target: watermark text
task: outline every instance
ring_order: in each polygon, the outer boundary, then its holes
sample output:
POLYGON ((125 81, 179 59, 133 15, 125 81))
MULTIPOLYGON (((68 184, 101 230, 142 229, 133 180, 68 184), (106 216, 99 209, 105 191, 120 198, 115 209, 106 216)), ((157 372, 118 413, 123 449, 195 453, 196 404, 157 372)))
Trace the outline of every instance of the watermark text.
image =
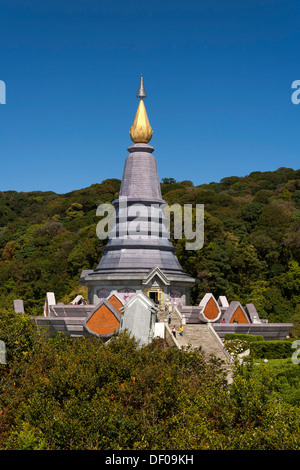
POLYGON ((293 104, 298 105, 300 102, 300 80, 297 80, 293 81, 291 88, 296 90, 292 93, 291 100, 293 104))
POLYGON ((186 250, 198 250, 202 248, 204 243, 204 204, 196 204, 194 208, 192 204, 174 204, 169 207, 166 203, 157 204, 128 203, 127 198, 123 196, 119 198, 119 204, 117 209, 111 204, 102 204, 97 208, 96 215, 102 217, 97 225, 96 232, 99 239, 103 240, 107 238, 112 238, 136 240, 170 239, 171 235, 171 224, 173 228, 172 233, 173 239, 185 239, 185 246, 186 250))
POLYGON ((4 81, 0 80, 0 104, 6 104, 6 86, 4 81))
POLYGON ((6 364, 6 347, 4 341, 0 340, 0 364, 6 364))
POLYGON ((300 362, 300 358, 297 356, 300 356, 300 340, 294 340, 292 344, 292 349, 296 349, 296 350, 292 355, 292 362, 295 364, 299 364, 300 362))

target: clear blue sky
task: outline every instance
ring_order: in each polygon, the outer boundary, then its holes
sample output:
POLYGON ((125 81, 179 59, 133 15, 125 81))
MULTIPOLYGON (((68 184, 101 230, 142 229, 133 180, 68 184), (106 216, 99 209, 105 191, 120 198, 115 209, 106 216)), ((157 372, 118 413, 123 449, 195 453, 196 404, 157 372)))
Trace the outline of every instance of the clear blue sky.
POLYGON ((83 188, 108 178, 121 178, 128 145, 132 144, 129 133, 138 104, 136 96, 140 76, 143 72, 147 98, 144 103, 154 132, 151 142, 155 149, 160 178, 172 177, 179 181, 192 180, 195 185, 216 181, 231 175, 243 176, 255 171, 275 170, 281 166, 299 169, 300 106, 291 103, 292 81, 300 79, 300 0, 183 0, 152 0, 148 2, 132 0, 72 0, 0 0, 0 80, 6 81, 6 105, 0 105, 0 146, 1 170, 0 191, 11 190, 23 191, 50 190, 60 193, 83 188))

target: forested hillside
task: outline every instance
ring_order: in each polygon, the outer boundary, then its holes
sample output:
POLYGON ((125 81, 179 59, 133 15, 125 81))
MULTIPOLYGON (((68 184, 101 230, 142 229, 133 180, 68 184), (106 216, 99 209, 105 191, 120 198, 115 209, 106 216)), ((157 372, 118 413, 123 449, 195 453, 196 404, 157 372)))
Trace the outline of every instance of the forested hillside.
MULTIPOLYGON (((231 176, 219 182, 194 186, 191 181, 175 182, 172 178, 163 180, 161 185, 163 197, 169 204, 180 203, 205 204, 205 240, 203 248, 198 251, 185 251, 185 240, 175 240, 179 262, 188 272, 202 281, 193 291, 193 303, 198 302, 206 292, 212 292, 215 296, 226 295, 229 301, 254 302, 261 317, 274 321, 294 321, 297 328, 297 320, 300 316, 300 170, 281 168, 272 172, 256 172, 244 177, 231 176)), ((103 242, 96 237, 96 225, 100 219, 96 215, 96 209, 99 204, 113 201, 118 196, 121 180, 110 179, 83 189, 64 194, 37 191, 25 193, 10 191, 0 192, 0 305, 10 307, 14 298, 23 299, 26 311, 34 315, 41 314, 46 291, 55 291, 56 300, 68 302, 76 293, 85 291, 77 284, 81 270, 95 268, 101 258, 103 242)))

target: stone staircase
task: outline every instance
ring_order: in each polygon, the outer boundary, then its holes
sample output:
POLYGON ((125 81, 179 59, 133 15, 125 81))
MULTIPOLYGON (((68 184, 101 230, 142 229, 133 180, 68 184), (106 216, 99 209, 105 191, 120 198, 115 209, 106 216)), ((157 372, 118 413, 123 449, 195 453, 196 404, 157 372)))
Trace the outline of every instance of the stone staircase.
POLYGON ((223 366, 227 372, 227 378, 229 384, 232 380, 231 366, 232 360, 228 352, 224 347, 222 341, 213 328, 210 323, 193 323, 183 324, 183 337, 179 333, 179 329, 183 322, 179 312, 173 311, 171 323, 169 326, 167 320, 168 312, 161 310, 158 313, 159 322, 163 322, 165 326, 165 338, 169 346, 174 346, 178 348, 185 348, 189 347, 197 349, 201 348, 203 354, 205 359, 208 361, 211 355, 215 356, 223 361, 223 366), (176 329, 176 337, 175 339, 171 331, 174 325, 176 329))
POLYGON ((213 355, 225 362, 229 364, 231 361, 231 357, 224 347, 222 341, 209 323, 193 323, 183 324, 183 337, 179 333, 179 329, 182 324, 182 321, 179 315, 173 310, 171 324, 168 325, 167 320, 168 312, 161 310, 158 313, 159 322, 165 322, 165 329, 169 330, 167 336, 171 338, 171 342, 169 338, 169 343, 172 342, 176 347, 181 348, 191 347, 196 349, 201 348, 205 357, 208 358, 213 355), (176 338, 174 342, 171 331, 174 325, 176 329, 176 338))
POLYGON ((159 309, 157 313, 158 319, 159 322, 163 322, 166 323, 167 321, 168 311, 167 311, 163 309, 159 309))
POLYGON ((231 362, 231 357, 223 345, 222 341, 213 328, 210 323, 193 323, 183 324, 183 335, 179 335, 179 329, 182 324, 181 318, 173 310, 171 324, 167 325, 167 317, 168 313, 161 311, 161 315, 159 316, 159 320, 164 322, 166 327, 171 331, 174 325, 176 329, 176 346, 180 348, 184 348, 189 346, 196 349, 201 348, 205 357, 209 358, 211 354, 221 359, 227 363, 231 362))
POLYGON ((211 326, 207 323, 208 324, 188 324, 183 326, 184 329, 182 337, 179 333, 175 335, 176 337, 178 345, 181 349, 189 346, 196 349, 201 348, 204 355, 207 359, 212 355, 217 357, 226 362, 230 362, 230 357, 228 353, 224 348, 220 339, 216 337, 216 334, 211 326))

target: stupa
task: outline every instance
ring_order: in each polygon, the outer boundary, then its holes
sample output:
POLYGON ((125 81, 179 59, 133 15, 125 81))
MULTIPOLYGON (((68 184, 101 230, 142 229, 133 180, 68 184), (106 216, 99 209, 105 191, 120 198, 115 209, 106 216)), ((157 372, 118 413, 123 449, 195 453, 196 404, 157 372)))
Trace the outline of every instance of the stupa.
POLYGON ((101 300, 110 296, 113 291, 126 302, 138 292, 144 293, 159 306, 163 307, 167 301, 182 306, 190 303, 190 290, 198 281, 186 273, 182 268, 177 258, 167 230, 167 222, 162 207, 166 203, 162 198, 156 160, 153 154, 154 147, 149 145, 153 132, 149 122, 144 102, 146 94, 142 75, 137 95, 139 102, 134 121, 129 132, 133 144, 128 147, 128 155, 125 162, 119 198, 112 202, 116 210, 116 222, 114 235, 110 237, 104 249, 104 253, 96 269, 83 271, 79 280, 80 284, 88 287, 88 297, 89 303, 95 305, 101 300), (138 211, 139 227, 139 236, 129 236, 128 230, 124 232, 124 221, 127 228, 137 215, 136 207, 143 207, 142 213, 138 211))
MULTIPOLYGON (((124 330, 130 331, 142 345, 146 345, 158 336, 166 339, 167 344, 181 348, 190 345, 197 348, 201 347, 208 354, 213 354, 227 361, 229 356, 221 343, 227 333, 262 335, 266 340, 285 339, 294 324, 286 323, 270 323, 260 317, 253 304, 246 304, 245 308, 236 300, 228 302, 226 296, 220 296, 217 300, 212 293, 206 293, 198 305, 192 306, 190 300, 190 290, 198 281, 186 273, 181 267, 170 239, 167 227, 168 220, 163 210, 165 202, 162 198, 154 149, 149 143, 153 133, 148 118, 144 103, 146 95, 142 76, 137 96, 140 101, 130 133, 133 144, 128 149, 119 197, 113 202, 116 216, 114 226, 97 269, 83 271, 79 280, 80 284, 88 287, 88 302, 79 295, 68 305, 56 302, 54 293, 49 291, 46 295, 43 316, 33 317, 34 322, 39 326, 47 328, 48 333, 61 332, 73 336, 95 336, 105 341, 124 330), (174 338, 164 316, 166 311, 173 311, 172 322, 184 327, 184 336, 174 338), (159 312, 159 306, 162 310, 169 302, 164 312, 159 312), (131 231, 132 225, 138 230, 131 231), (136 212, 140 213, 136 221, 136 212)), ((15 311, 24 311, 22 300, 15 300, 14 305, 15 311)))

